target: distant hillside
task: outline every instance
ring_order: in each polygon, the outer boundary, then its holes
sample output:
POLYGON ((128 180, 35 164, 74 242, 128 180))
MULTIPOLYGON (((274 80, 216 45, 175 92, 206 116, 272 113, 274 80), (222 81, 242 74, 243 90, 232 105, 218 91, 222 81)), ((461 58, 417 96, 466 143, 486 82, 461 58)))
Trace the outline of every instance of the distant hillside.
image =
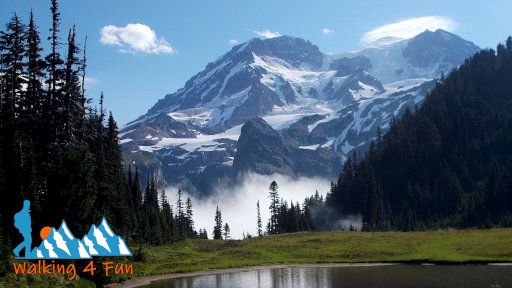
POLYGON ((429 93, 420 109, 414 112, 406 111, 402 119, 391 120, 389 132, 372 143, 369 150, 362 159, 353 156, 347 161, 341 174, 326 202, 342 214, 362 214, 364 229, 370 230, 391 229, 411 230, 447 226, 466 227, 475 226, 484 227, 496 225, 512 226, 512 38, 508 37, 506 45, 498 44, 497 51, 485 50, 473 56, 445 79, 440 80, 434 89, 429 93))

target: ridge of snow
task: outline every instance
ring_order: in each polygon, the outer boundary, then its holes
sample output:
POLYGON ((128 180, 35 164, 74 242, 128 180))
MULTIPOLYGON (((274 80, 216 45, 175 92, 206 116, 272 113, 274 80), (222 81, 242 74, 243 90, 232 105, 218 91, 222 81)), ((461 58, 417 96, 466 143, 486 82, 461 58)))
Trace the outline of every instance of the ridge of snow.
POLYGON ((126 138, 124 139, 119 139, 119 144, 124 144, 130 142, 131 142, 134 140, 130 138, 126 138))
MULTIPOLYGON (((200 108, 193 108, 171 112, 167 114, 175 120, 180 122, 189 124, 190 123, 197 125, 203 126, 209 121, 211 117, 212 109, 202 107, 200 108)), ((176 131, 172 130, 171 129, 170 133, 176 134, 176 131)))
POLYGON ((169 138, 165 137, 156 144, 152 146, 139 146, 141 150, 151 152, 159 150, 170 146, 175 147, 177 146, 190 152, 195 151, 203 146, 213 145, 217 145, 222 144, 216 141, 218 139, 225 138, 237 141, 241 131, 242 124, 229 129, 224 132, 218 134, 208 135, 204 134, 200 134, 196 135, 196 138, 169 138))
POLYGON ((314 144, 316 145, 303 146, 299 146, 300 149, 312 150, 316 150, 320 145, 321 144, 314 144))
POLYGON ((125 136, 125 135, 133 132, 137 129, 134 129, 121 133, 118 134, 118 137, 121 138, 125 136))

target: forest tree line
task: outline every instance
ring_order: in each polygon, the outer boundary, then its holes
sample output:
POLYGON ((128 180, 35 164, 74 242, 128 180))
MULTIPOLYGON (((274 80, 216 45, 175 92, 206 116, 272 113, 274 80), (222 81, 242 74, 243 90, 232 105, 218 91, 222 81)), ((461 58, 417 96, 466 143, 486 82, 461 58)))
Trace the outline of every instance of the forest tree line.
POLYGON ((50 48, 48 54, 43 55, 41 36, 32 13, 26 25, 15 12, 0 34, 1 85, 0 118, 0 150, 0 191, 4 201, 0 202, 2 216, 1 225, 5 243, 10 244, 21 239, 12 224, 12 216, 21 208, 24 198, 31 201, 33 239, 38 239, 39 227, 58 225, 65 214, 68 222, 76 225, 76 233, 84 233, 91 223, 103 215, 116 226, 120 224, 126 203, 117 199, 126 198, 124 186, 125 184, 117 135, 117 125, 111 113, 108 117, 103 107, 103 94, 101 98, 99 110, 90 106, 85 92, 86 62, 86 39, 79 40, 74 26, 62 34, 60 24, 61 18, 57 1, 51 1, 52 24, 47 38, 50 48), (64 43, 61 34, 67 35, 64 43))
MULTIPOLYGON (((307 198, 302 207, 296 201, 295 205, 291 199, 289 206, 287 201, 279 197, 278 186, 277 181, 272 181, 269 187, 269 195, 270 203, 269 207, 270 215, 266 227, 266 234, 268 235, 297 232, 302 231, 309 231, 315 228, 315 227, 311 225, 311 220, 307 198)), ((258 236, 263 236, 262 232, 260 210, 259 200, 257 203, 257 222, 258 228, 257 232, 258 236)), ((316 195, 318 196, 318 191, 316 195)))
MULTIPOLYGON (((52 0, 50 10, 53 21, 47 37, 49 52, 44 54, 41 35, 33 15, 25 23, 15 12, 0 34, 0 196, 0 258, 12 257, 11 248, 22 241, 22 237, 14 227, 12 216, 22 208, 24 200, 31 200, 32 237, 34 246, 38 244, 40 228, 45 226, 58 227, 63 219, 72 224, 75 235, 83 235, 104 216, 117 233, 129 243, 163 244, 189 237, 207 237, 205 229, 196 234, 192 217, 192 203, 179 190, 175 213, 163 193, 158 197, 154 179, 148 176, 146 188, 142 187, 137 167, 134 172, 131 165, 123 167, 119 144, 117 123, 111 113, 107 114, 103 106, 103 93, 100 98, 99 108, 94 107, 86 94, 87 37, 79 39, 75 25, 62 32, 58 0, 52 0)), ((0 274, 6 271, 1 264, 0 274)))
POLYGON ((332 184, 331 191, 327 194, 321 217, 326 229, 330 229, 335 219, 341 215, 363 215, 363 230, 410 230, 433 229, 444 227, 456 227, 460 228, 477 227, 512 226, 512 38, 508 37, 506 44, 499 44, 496 49, 483 50, 470 58, 446 78, 442 77, 436 86, 427 96, 421 107, 415 111, 407 110, 401 119, 393 119, 385 136, 380 131, 363 158, 353 154, 346 162, 337 182, 332 184))

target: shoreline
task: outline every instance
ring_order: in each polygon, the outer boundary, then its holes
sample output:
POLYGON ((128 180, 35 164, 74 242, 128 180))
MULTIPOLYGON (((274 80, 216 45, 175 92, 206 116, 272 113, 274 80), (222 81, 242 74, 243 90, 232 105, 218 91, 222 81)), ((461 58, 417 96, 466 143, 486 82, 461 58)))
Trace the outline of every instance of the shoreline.
POLYGON ((397 262, 355 263, 327 263, 305 264, 288 264, 266 265, 251 266, 234 268, 203 270, 191 272, 169 273, 157 275, 153 275, 134 278, 120 283, 113 283, 106 286, 107 287, 122 287, 131 288, 144 286, 156 281, 186 277, 191 277, 229 273, 236 273, 267 269, 292 268, 326 268, 349 267, 370 267, 381 266, 404 265, 458 265, 462 264, 467 265, 484 265, 507 266, 512 266, 512 263, 475 262, 475 263, 470 262, 464 263, 457 262, 445 263, 435 263, 427 261, 423 262, 397 262))

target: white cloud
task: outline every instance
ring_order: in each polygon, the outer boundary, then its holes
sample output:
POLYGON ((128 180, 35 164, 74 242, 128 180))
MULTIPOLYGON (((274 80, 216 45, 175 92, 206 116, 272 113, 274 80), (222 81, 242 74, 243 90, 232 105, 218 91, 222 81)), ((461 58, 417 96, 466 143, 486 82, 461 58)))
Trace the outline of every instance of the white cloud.
POLYGON ((101 28, 100 31, 101 36, 100 41, 102 44, 110 46, 115 46, 119 47, 119 51, 125 53, 135 53, 158 54, 171 54, 175 53, 175 49, 162 37, 158 38, 154 30, 152 30, 149 26, 138 23, 134 24, 130 23, 123 27, 119 27, 112 25, 108 25, 101 28))
POLYGON ((266 30, 256 31, 252 31, 259 36, 267 39, 272 38, 278 37, 282 35, 279 32, 275 31, 271 31, 268 29, 264 29, 266 30))
POLYGON ((230 39, 229 42, 230 45, 233 46, 241 42, 237 41, 239 40, 234 39, 230 39))
POLYGON ((411 38, 428 29, 432 31, 439 29, 450 31, 454 31, 457 27, 457 23, 452 19, 448 17, 436 16, 427 16, 425 17, 421 17, 409 19, 385 25, 376 28, 363 34, 361 38, 361 44, 367 44, 385 37, 411 38))
MULTIPOLYGON (((306 197, 311 197, 317 189, 320 194, 324 195, 330 190, 330 180, 319 178, 303 178, 293 179, 287 176, 277 174, 271 175, 261 175, 253 173, 249 173, 243 177, 244 181, 234 186, 225 186, 221 184, 215 187, 215 193, 208 197, 199 199, 184 192, 186 196, 191 198, 193 205, 193 218, 196 230, 200 228, 206 228, 211 239, 214 222, 214 216, 217 205, 222 213, 222 219, 224 223, 229 223, 232 238, 241 239, 243 233, 249 233, 254 236, 257 231, 257 213, 256 204, 259 200, 263 227, 264 231, 270 215, 269 209, 270 201, 268 195, 268 188, 274 179, 279 187, 279 196, 288 202, 293 199, 294 205, 297 201, 301 205, 306 197)), ((166 190, 166 194, 169 201, 175 208, 177 199, 176 195, 178 188, 169 186, 166 190)))
POLYGON ((332 35, 334 31, 330 29, 326 28, 323 28, 322 30, 322 34, 327 35, 332 35))

